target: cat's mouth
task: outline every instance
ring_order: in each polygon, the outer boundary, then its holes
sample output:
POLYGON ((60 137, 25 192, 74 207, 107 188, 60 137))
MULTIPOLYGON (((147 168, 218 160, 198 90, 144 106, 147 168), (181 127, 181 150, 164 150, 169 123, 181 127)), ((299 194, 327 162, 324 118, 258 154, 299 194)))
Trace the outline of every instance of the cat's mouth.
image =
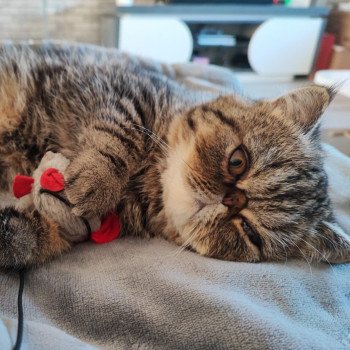
MULTIPOLYGON (((225 208, 226 208, 226 212, 230 212, 228 208, 220 203, 211 203, 207 204, 200 200, 196 200, 196 204, 197 208, 193 215, 191 216, 191 220, 198 217, 199 214, 202 217, 206 217, 210 214, 210 216, 219 214, 217 213, 225 208)), ((234 217, 239 217, 240 221, 240 225, 245 233, 248 237, 251 242, 260 249, 262 244, 261 238, 252 224, 244 217, 246 216, 239 215, 235 212, 230 214, 230 221, 234 217)))
POLYGON ((202 210, 206 205, 205 203, 199 200, 196 200, 196 204, 197 208, 195 212, 195 214, 196 214, 202 210))
POLYGON ((206 203, 200 200, 196 200, 195 204, 196 206, 194 213, 190 216, 190 221, 199 217, 198 216, 202 217, 200 218, 216 215, 220 213, 220 212, 227 211, 227 208, 219 202, 214 202, 206 203))

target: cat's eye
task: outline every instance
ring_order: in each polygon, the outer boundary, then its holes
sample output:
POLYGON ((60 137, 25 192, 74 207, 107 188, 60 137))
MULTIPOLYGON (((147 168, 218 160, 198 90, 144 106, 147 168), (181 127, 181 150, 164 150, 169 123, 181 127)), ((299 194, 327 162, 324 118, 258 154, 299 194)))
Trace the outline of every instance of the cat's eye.
POLYGON ((262 241, 260 236, 257 233, 245 219, 243 219, 242 223, 242 227, 252 244, 254 244, 257 248, 261 249, 262 245, 262 241))
POLYGON ((230 174, 233 175, 239 175, 243 174, 246 170, 248 165, 248 161, 246 152, 245 151, 242 147, 237 147, 233 152, 230 157, 228 164, 228 169, 230 174))

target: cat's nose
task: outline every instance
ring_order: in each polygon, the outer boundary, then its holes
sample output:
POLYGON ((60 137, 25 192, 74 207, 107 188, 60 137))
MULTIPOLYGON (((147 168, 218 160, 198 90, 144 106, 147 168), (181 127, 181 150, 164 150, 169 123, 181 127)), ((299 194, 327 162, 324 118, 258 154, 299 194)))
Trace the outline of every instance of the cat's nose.
POLYGON ((234 190, 227 193, 224 197, 222 201, 222 204, 232 209, 237 209, 238 211, 242 209, 246 206, 247 202, 247 199, 243 191, 242 191, 238 189, 234 189, 234 190))

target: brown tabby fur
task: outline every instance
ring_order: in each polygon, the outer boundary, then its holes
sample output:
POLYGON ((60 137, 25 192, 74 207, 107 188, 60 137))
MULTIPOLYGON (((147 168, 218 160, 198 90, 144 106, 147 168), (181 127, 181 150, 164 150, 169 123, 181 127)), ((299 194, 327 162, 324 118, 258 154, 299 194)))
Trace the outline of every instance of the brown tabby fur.
MULTIPOLYGON (((50 45, 36 47, 16 46, 3 47, 0 52, 0 186, 3 195, 10 190, 15 173, 31 174, 46 151, 51 150, 62 153, 71 160, 66 181, 66 192, 76 215, 88 217, 116 210, 121 216, 125 234, 144 236, 162 236, 194 250, 201 254, 222 259, 241 261, 283 260, 292 257, 337 262, 350 261, 350 239, 334 221, 322 159, 318 131, 318 119, 332 98, 332 92, 323 87, 310 86, 273 101, 250 101, 233 94, 210 98, 203 92, 197 92, 174 80, 169 67, 147 62, 109 50, 77 46, 63 47, 50 45), (228 172, 228 161, 233 150, 243 144, 249 157, 249 168, 241 177, 233 176, 228 172), (262 244, 257 245, 244 228, 243 219, 255 230, 262 244), (227 206, 221 203, 225 195, 229 195, 235 205, 227 206)), ((11 206, 0 210, 0 267, 13 268, 39 264, 67 250, 72 245, 60 235, 62 228, 35 211, 20 212, 11 206)))

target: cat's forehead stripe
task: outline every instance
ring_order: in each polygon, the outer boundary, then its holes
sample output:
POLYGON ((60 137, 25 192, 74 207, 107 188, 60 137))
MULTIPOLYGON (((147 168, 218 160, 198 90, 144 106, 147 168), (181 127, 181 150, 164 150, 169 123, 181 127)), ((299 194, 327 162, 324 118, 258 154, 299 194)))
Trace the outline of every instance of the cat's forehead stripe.
POLYGON ((221 110, 208 107, 209 106, 204 106, 203 105, 202 110, 204 113, 210 113, 213 115, 223 123, 228 125, 236 130, 238 130, 238 127, 235 121, 229 117, 224 114, 221 110))
POLYGON ((195 120, 194 115, 196 111, 196 109, 195 108, 191 109, 187 114, 187 116, 186 120, 191 130, 195 132, 196 130, 196 124, 195 120))

